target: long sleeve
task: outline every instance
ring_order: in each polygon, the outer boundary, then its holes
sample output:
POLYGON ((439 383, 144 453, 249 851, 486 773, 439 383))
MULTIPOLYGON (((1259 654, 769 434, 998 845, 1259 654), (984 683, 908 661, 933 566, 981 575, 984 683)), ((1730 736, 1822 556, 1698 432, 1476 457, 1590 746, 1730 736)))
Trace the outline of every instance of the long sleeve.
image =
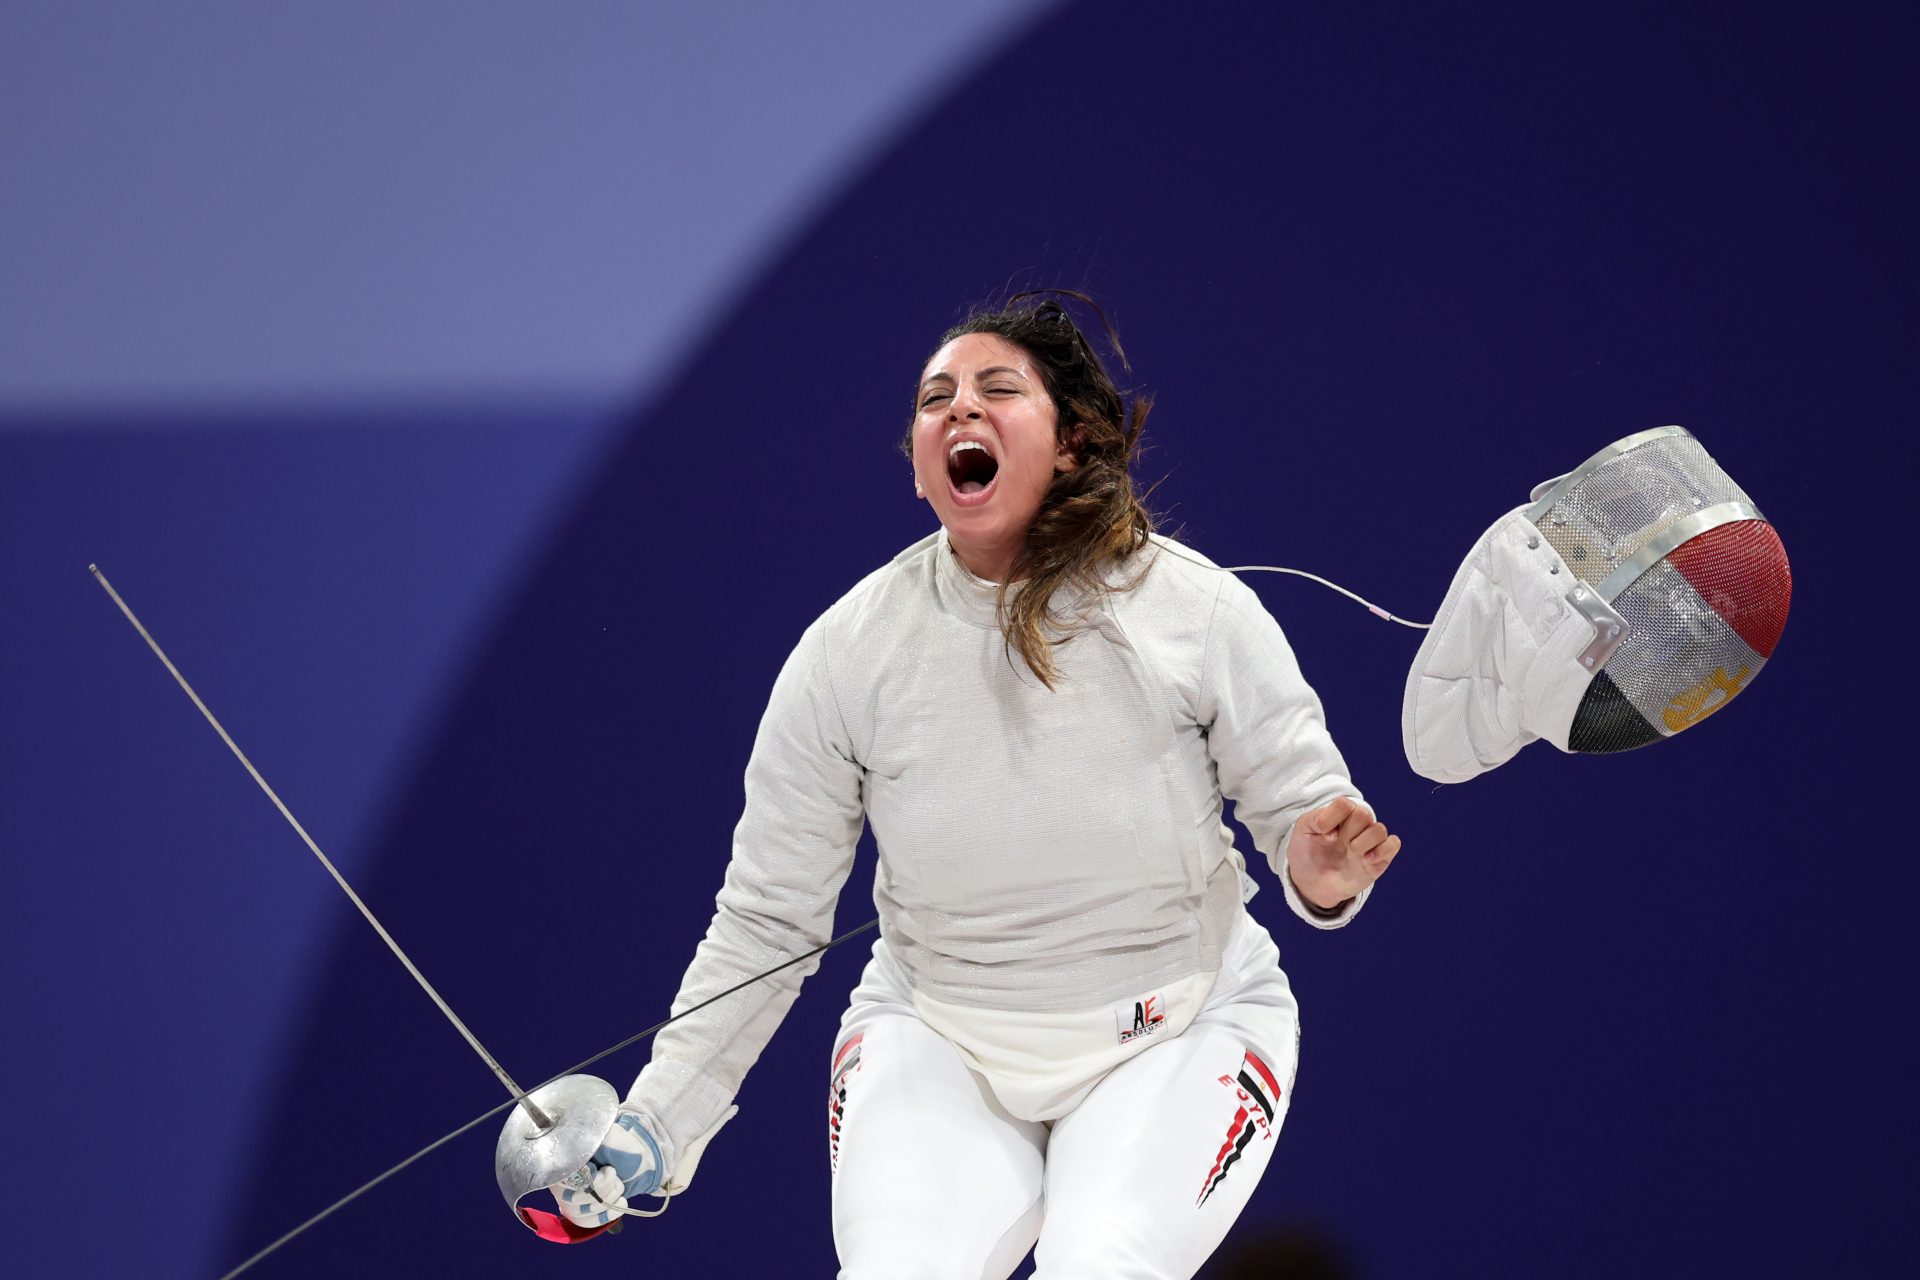
MULTIPOLYGON (((860 765, 853 760, 832 687, 822 625, 816 622, 803 636, 778 677, 757 734, 745 777, 745 808, 734 834, 732 853, 714 918, 683 979, 671 1010, 678 1013, 824 943, 829 940, 835 903, 851 867, 863 820, 860 765)), ((796 997, 803 978, 818 969, 817 958, 754 984, 667 1028, 656 1037, 651 1061, 633 1085, 628 1101, 658 1125, 677 1152, 715 1127, 796 997)))
POLYGON ((1326 728, 1321 703, 1304 678, 1282 630, 1248 586, 1223 574, 1206 642, 1197 710, 1224 795, 1236 802, 1236 812, 1279 877, 1290 909, 1317 928, 1340 928, 1358 911, 1371 889, 1362 892, 1335 915, 1318 914, 1300 899, 1286 868, 1286 850, 1295 823, 1303 813, 1344 795, 1364 802, 1326 728))

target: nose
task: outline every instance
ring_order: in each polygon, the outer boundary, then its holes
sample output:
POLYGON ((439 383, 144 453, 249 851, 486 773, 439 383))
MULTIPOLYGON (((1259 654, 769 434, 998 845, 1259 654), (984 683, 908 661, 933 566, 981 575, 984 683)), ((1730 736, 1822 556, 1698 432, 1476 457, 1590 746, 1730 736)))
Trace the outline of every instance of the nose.
POLYGON ((949 403, 948 417, 950 422, 979 419, 982 415, 981 404, 976 391, 963 385, 956 389, 949 403))

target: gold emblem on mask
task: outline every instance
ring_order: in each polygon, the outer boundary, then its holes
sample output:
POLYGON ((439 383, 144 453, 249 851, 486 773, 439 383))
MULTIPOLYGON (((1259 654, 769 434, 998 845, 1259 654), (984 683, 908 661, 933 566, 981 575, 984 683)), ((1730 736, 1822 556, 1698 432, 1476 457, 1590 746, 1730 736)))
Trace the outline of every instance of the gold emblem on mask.
POLYGON ((1675 697, 1663 711, 1662 718, 1668 730, 1675 733, 1698 723, 1723 707, 1740 691, 1752 673, 1747 664, 1741 664, 1737 672, 1730 676, 1724 667, 1717 668, 1709 677, 1675 697))

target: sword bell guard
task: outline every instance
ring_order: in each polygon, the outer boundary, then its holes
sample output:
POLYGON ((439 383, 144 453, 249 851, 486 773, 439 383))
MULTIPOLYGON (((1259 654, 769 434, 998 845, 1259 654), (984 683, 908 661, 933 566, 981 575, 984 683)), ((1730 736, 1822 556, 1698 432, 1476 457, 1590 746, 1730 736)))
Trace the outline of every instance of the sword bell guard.
MULTIPOLYGON (((519 1202, 533 1192, 563 1181, 585 1168, 617 1117, 621 1099, 611 1084, 593 1075, 568 1075, 528 1092, 527 1097, 553 1121, 549 1128, 540 1128, 523 1107, 516 1106, 508 1116, 496 1144, 495 1161, 497 1183, 509 1206, 528 1227, 549 1239, 554 1215, 521 1208, 519 1202)), ((598 1229, 581 1231, 579 1239, 599 1233, 598 1229)))

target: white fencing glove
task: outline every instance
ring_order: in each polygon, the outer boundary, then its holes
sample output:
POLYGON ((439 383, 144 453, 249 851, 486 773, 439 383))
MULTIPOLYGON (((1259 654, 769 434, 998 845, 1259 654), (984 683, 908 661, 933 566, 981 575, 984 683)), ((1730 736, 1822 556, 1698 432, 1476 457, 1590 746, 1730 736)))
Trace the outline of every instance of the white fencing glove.
POLYGON ((678 1194, 688 1186, 706 1147, 718 1130, 739 1111, 737 1106, 729 1106, 713 1126, 688 1143, 676 1162, 671 1141, 655 1135, 638 1112, 625 1104, 587 1165, 566 1181, 550 1187, 563 1217, 576 1226, 589 1229, 604 1226, 624 1216, 630 1197, 649 1194, 665 1198, 678 1194))
POLYGON ((667 1194, 663 1189, 667 1160, 661 1145, 637 1113, 623 1108, 585 1167, 564 1182, 550 1186, 562 1216, 578 1227, 589 1228, 605 1225, 622 1216, 630 1197, 646 1194, 667 1194))

